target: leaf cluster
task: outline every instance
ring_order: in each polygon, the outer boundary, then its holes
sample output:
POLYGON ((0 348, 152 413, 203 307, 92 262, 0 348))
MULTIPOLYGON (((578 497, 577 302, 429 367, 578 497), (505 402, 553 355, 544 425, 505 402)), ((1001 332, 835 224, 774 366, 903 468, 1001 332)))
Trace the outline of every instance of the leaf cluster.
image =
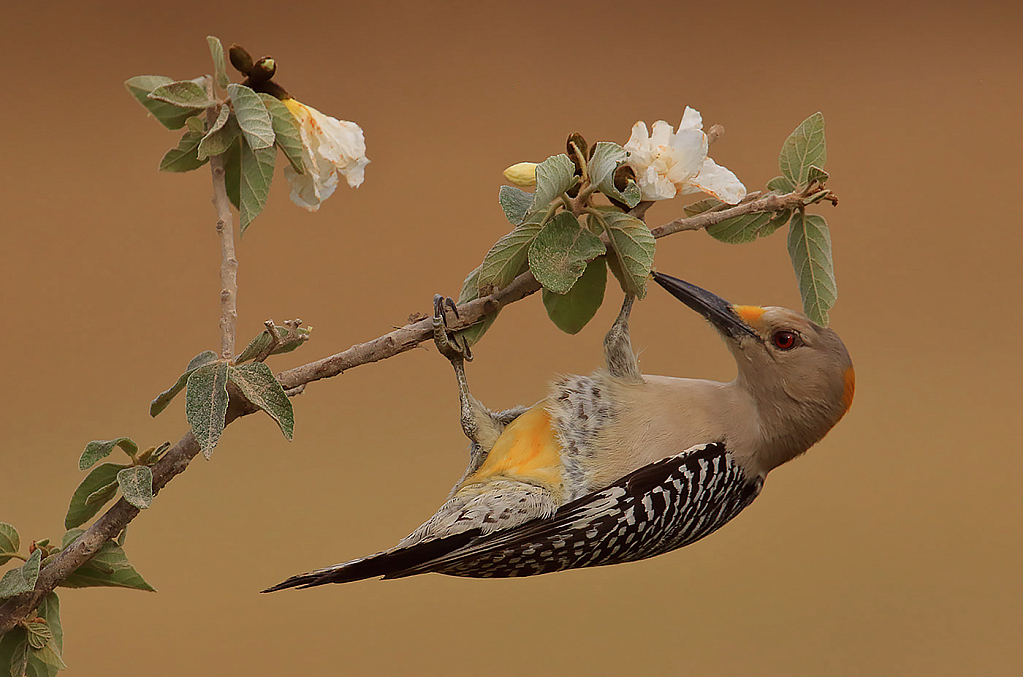
POLYGON ((177 81, 164 76, 141 75, 128 79, 124 84, 134 98, 168 129, 186 129, 177 145, 165 154, 160 163, 161 171, 186 172, 200 168, 213 157, 220 157, 223 163, 228 196, 239 212, 241 233, 245 231, 265 206, 274 173, 276 149, 280 150, 297 173, 305 174, 299 122, 279 99, 267 92, 258 92, 245 84, 230 83, 226 71, 223 46, 217 37, 207 36, 216 76, 205 75, 194 79, 177 81), (223 91, 219 96, 214 83, 223 91))

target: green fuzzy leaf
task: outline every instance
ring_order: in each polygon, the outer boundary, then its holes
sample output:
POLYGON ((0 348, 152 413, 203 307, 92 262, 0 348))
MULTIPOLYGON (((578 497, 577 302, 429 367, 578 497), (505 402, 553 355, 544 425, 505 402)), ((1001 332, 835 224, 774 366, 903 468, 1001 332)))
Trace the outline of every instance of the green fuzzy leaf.
POLYGON ((104 463, 93 469, 76 489, 71 499, 65 519, 65 527, 69 529, 83 524, 93 517, 116 492, 117 472, 129 466, 109 463, 104 463))
POLYGON ((108 456, 115 447, 120 447, 132 458, 138 451, 138 446, 132 439, 125 437, 121 437, 115 439, 103 441, 92 441, 87 444, 80 458, 79 465, 80 470, 86 470, 100 460, 108 456))
POLYGON ((558 328, 569 334, 576 334, 593 318, 603 301, 606 285, 607 271, 604 257, 599 257, 588 264, 585 271, 569 292, 565 294, 557 294, 546 289, 542 290, 543 303, 549 317, 558 328))
POLYGON ((186 416, 195 437, 207 459, 211 456, 225 425, 225 419, 229 397, 226 389, 228 366, 226 362, 218 361, 198 368, 188 377, 186 393, 186 416))
POLYGON ((24 626, 28 633, 28 643, 34 649, 42 649, 47 643, 53 639, 53 635, 46 623, 35 621, 24 623, 24 626))
POLYGON ((270 114, 259 95, 251 89, 243 85, 235 84, 229 84, 227 88, 234 108, 235 116, 249 146, 254 150, 271 149, 275 141, 275 137, 270 114))
POLYGON ((724 203, 716 198, 709 197, 687 205, 683 209, 686 216, 691 217, 708 212, 724 204, 724 203))
POLYGON ((223 45, 217 37, 213 36, 208 36, 206 38, 210 51, 214 67, 214 71, 217 84, 222 88, 226 88, 229 83, 225 62, 223 45))
POLYGON ((204 160, 212 156, 224 154, 239 137, 241 133, 236 121, 230 115, 230 108, 224 106, 211 129, 202 138, 197 149, 197 156, 199 160, 204 160))
POLYGON ((819 185, 823 187, 831 176, 827 172, 815 165, 810 165, 807 172, 807 183, 817 181, 819 185))
POLYGON ((771 179, 767 184, 767 190, 781 194, 785 194, 793 192, 795 188, 791 181, 787 178, 783 176, 779 176, 771 179))
POLYGON ((194 170, 206 164, 207 158, 199 159, 198 154, 198 148, 203 136, 199 133, 188 131, 181 138, 177 146, 167 151, 161 160, 159 167, 159 171, 176 172, 185 172, 194 170))
POLYGON ((34 589, 38 577, 42 551, 37 549, 32 553, 24 564, 20 568, 8 570, 0 580, 0 599, 8 598, 34 589))
POLYGON ((602 241, 588 229, 582 227, 574 215, 567 212, 561 212, 552 218, 541 230, 530 245, 528 253, 529 266, 534 275, 544 288, 556 293, 563 294, 569 291, 585 270, 587 261, 605 253, 606 249, 602 241))
POLYGON ((627 154, 624 148, 614 143, 603 141, 595 143, 588 165, 590 181, 603 194, 625 204, 630 208, 636 206, 641 199, 641 191, 634 181, 630 180, 624 191, 619 191, 616 187, 614 181, 615 172, 626 160, 627 154))
POLYGON ((792 214, 792 210, 783 210, 776 213, 768 223, 759 230, 759 237, 767 237, 771 235, 779 228, 787 223, 792 214))
POLYGON ((240 230, 243 235, 249 226, 265 207, 273 177, 275 160, 275 152, 272 147, 253 151, 246 143, 242 143, 240 151, 240 189, 239 198, 240 230))
POLYGON ((713 225, 707 227, 706 232, 715 239, 730 244, 739 244, 748 243, 756 240, 762 229, 766 227, 774 215, 770 212, 748 214, 730 218, 713 225))
POLYGON ((240 136, 228 149, 222 156, 225 172, 225 180, 227 195, 232 204, 236 209, 240 209, 240 161, 241 147, 244 143, 240 136))
POLYGON ((205 127, 204 114, 198 114, 187 119, 185 124, 186 130, 205 135, 206 131, 205 127))
POLYGON ((499 202, 503 210, 508 221, 513 225, 518 225, 522 223, 533 204, 534 195, 512 186, 501 186, 499 194, 499 202))
POLYGON ((162 124, 167 128, 174 130, 182 128, 190 118, 198 114, 199 110, 174 105, 148 97, 149 93, 158 87, 174 82, 170 77, 144 75, 131 78, 125 82, 125 86, 131 95, 143 106, 162 124))
POLYGON ((139 509, 145 509, 150 506, 153 498, 153 476, 151 468, 147 466, 134 466, 120 471, 117 475, 117 482, 125 499, 139 509))
MULTIPOLYGON (((311 334, 312 327, 298 327, 295 331, 288 327, 275 325, 274 329, 279 344, 268 354, 273 355, 287 353, 293 351, 306 342, 311 334)), ((265 329, 252 339, 243 351, 234 360, 236 365, 258 357, 270 344, 272 339, 269 330, 265 329)))
POLYGON ((633 216, 614 210, 600 210, 598 214, 593 214, 589 218, 597 222, 596 228, 602 228, 607 234, 611 243, 614 256, 609 256, 608 264, 626 293, 635 294, 639 299, 646 295, 646 281, 652 267, 656 246, 656 241, 646 224, 633 216))
MULTIPOLYGON (((106 541, 95 555, 77 569, 59 585, 63 587, 73 588, 96 587, 120 587, 155 592, 155 588, 147 583, 130 563, 123 549, 113 541, 106 541)), ((82 534, 84 530, 76 529, 66 533, 63 540, 65 549, 82 534)))
POLYGON ((567 155, 560 154, 550 157, 538 165, 536 169, 536 178, 537 182, 530 211, 545 209, 550 203, 568 190, 578 181, 574 174, 575 166, 567 155))
POLYGON ((182 108, 205 109, 215 105, 215 101, 209 97, 202 79, 175 81, 159 85, 148 94, 148 98, 166 103, 182 108))
POLYGON ((150 414, 153 418, 160 413, 167 407, 170 402, 185 386, 189 377, 195 370, 204 365, 208 364, 217 360, 217 355, 212 351, 207 350, 195 356, 189 363, 184 372, 173 386, 161 394, 151 402, 150 409, 150 414))
POLYGON ((531 244, 542 229, 537 219, 523 223, 499 239, 488 252, 480 268, 478 282, 481 291, 487 294, 505 287, 528 267, 528 255, 531 244))
POLYGON ((14 675, 18 677, 55 677, 60 669, 67 668, 61 657, 63 646, 63 636, 59 613, 59 601, 55 593, 50 593, 43 600, 35 614, 46 622, 31 621, 0 636, 0 675, 14 675), (40 648, 36 648, 41 638, 45 638, 40 648))
POLYGON ((0 522, 0 565, 4 564, 10 560, 14 554, 17 554, 20 548, 20 536, 16 528, 9 524, 0 522))
POLYGON ((809 169, 812 164, 821 169, 825 166, 826 158, 825 123, 822 113, 818 112, 805 119, 785 141, 779 156, 779 167, 784 177, 797 187, 801 187, 807 185, 809 169))
POLYGON ((826 221, 821 215, 805 215, 798 211, 792 218, 788 238, 788 249, 799 285, 805 314, 813 321, 826 327, 829 321, 828 312, 837 299, 837 288, 834 276, 830 235, 826 221))
POLYGON ((299 122, 284 103, 271 95, 264 93, 259 93, 260 98, 271 116, 271 121, 277 147, 282 151, 294 170, 300 174, 305 174, 306 170, 303 158, 303 149, 299 122))
POLYGON ((294 421, 293 407, 288 397, 270 369, 263 362, 254 362, 229 368, 228 377, 251 403, 268 413, 278 424, 286 438, 290 441, 293 437, 294 421))
MULTIPOLYGON (((481 321, 467 328, 457 332, 457 336, 462 338, 471 346, 476 344, 497 318, 498 311, 484 317, 481 321)), ((460 304, 480 298, 479 287, 479 276, 483 264, 469 273, 463 283, 458 302, 460 304)))

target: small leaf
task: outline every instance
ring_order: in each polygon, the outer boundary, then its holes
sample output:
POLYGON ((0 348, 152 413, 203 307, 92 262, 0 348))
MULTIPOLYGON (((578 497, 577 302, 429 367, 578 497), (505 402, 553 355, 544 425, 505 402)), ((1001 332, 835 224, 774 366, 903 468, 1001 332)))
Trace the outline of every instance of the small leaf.
POLYGON ((837 289, 833 269, 830 233, 825 219, 819 215, 805 215, 800 211, 793 216, 788 236, 788 248, 799 285, 805 313, 813 321, 823 326, 828 325, 828 312, 837 299, 837 289))
POLYGON ((766 227, 775 215, 771 212, 759 212, 733 217, 707 227, 706 230, 709 235, 718 240, 730 244, 739 244, 748 243, 756 240, 762 229, 766 227))
POLYGON ((269 149, 274 145, 275 137, 270 115, 262 100, 256 92, 246 86, 237 84, 229 84, 227 88, 234 108, 235 116, 249 146, 254 150, 269 149))
POLYGON ((626 161, 627 154, 624 148, 614 143, 603 141, 595 143, 588 165, 590 181, 603 194, 625 204, 630 208, 636 206, 641 198, 641 192, 634 181, 630 181, 625 191, 619 191, 615 185, 614 180, 616 169, 626 161))
MULTIPOLYGON (((279 344, 268 354, 273 355, 291 352, 306 342, 311 334, 312 327, 298 327, 294 328, 275 325, 274 329, 279 344)), ((264 352, 271 342, 269 330, 265 329, 252 339, 243 351, 235 358, 234 363, 239 364, 255 358, 264 352)))
POLYGON ((30 676, 34 668, 36 675, 54 677, 58 671, 67 667, 62 658, 63 644, 63 634, 58 596, 51 592, 43 600, 36 612, 38 616, 44 619, 52 637, 41 650, 30 655, 29 660, 30 676))
POLYGON ((232 204, 236 209, 240 209, 240 150, 242 145, 245 145, 240 136, 235 141, 222 156, 225 172, 225 180, 227 195, 232 204))
POLYGON ((275 136, 275 143, 282 151, 294 170, 300 174, 305 174, 306 170, 303 158, 303 148, 299 123, 286 105, 271 95, 263 93, 258 93, 271 117, 272 128, 275 136))
POLYGON ((248 227, 264 208, 269 194, 269 189, 273 178, 275 159, 275 152, 272 147, 253 151, 246 143, 242 143, 240 151, 240 206, 239 210, 240 218, 240 230, 243 235, 248 227))
POLYGON ((90 494, 85 500, 85 505, 90 507, 94 506, 100 508, 112 499, 116 494, 117 488, 117 484, 110 484, 90 494))
POLYGON ((710 197, 685 206, 683 209, 687 217, 691 217, 708 212, 724 204, 724 203, 716 198, 710 197))
POLYGON ((779 156, 779 167, 784 177, 796 186, 801 187, 807 185, 809 169, 812 164, 822 169, 826 161, 825 123, 822 113, 818 112, 805 119, 785 141, 779 156))
POLYGON ((480 268, 478 283, 482 291, 488 294, 505 287, 526 268, 530 246, 541 230, 538 214, 536 219, 523 223, 499 239, 488 252, 480 268))
POLYGON ((791 181, 787 178, 783 176, 773 177, 767 184, 767 187, 769 191, 775 192, 781 194, 792 193, 795 189, 791 181))
MULTIPOLYGON (((106 541, 92 558, 83 564, 62 582, 59 586, 71 588, 98 587, 119 587, 150 591, 156 591, 138 573, 128 560, 124 550, 113 541, 106 541)), ((64 541, 67 548, 84 530, 76 529, 65 534, 64 541)), ((53 628, 52 622, 49 627, 53 628)))
POLYGON ((177 106, 158 100, 148 98, 149 93, 158 87, 173 82, 171 77, 144 75, 131 78, 125 82, 125 86, 131 95, 142 105, 162 124, 167 128, 173 130, 182 128, 186 122, 198 113, 196 109, 177 106))
POLYGON ((206 131, 205 127, 204 114, 197 114, 186 119, 185 127, 190 131, 204 135, 205 135, 206 131))
POLYGON ((533 200, 533 195, 513 186, 501 186, 499 196, 499 202, 503 210, 508 221, 513 225, 518 225, 522 223, 532 204, 533 200))
POLYGON ((199 133, 188 131, 181 138, 177 146, 167 151, 161 160, 159 167, 159 171, 176 172, 185 172, 194 170, 206 164, 208 158, 198 159, 198 148, 203 136, 199 133))
POLYGON ((222 88, 226 88, 229 82, 226 70, 223 45, 217 37, 213 36, 207 36, 207 40, 209 47, 214 67, 214 71, 217 84, 222 88))
POLYGON ((807 174, 807 182, 809 183, 815 181, 822 187, 825 185, 830 176, 827 172, 815 165, 810 165, 807 174))
POLYGON ((568 334, 576 334, 593 318, 603 301, 606 286, 607 272, 604 257, 599 257, 588 264, 583 274, 567 294, 557 294, 546 289, 542 289, 542 297, 548 316, 557 327, 568 334))
POLYGON ((204 109, 213 106, 216 102, 210 98, 204 86, 197 80, 175 81, 160 85, 148 93, 148 98, 183 108, 204 109))
POLYGON ((41 550, 37 549, 31 554, 26 562, 20 568, 8 570, 0 580, 0 599, 8 598, 34 589, 38 577, 41 558, 41 550))
POLYGON ((774 217, 764 226, 759 231, 759 237, 766 237, 771 235, 779 228, 787 223, 792 214, 792 210, 783 210, 776 213, 774 217))
POLYGON ((103 441, 92 441, 87 444, 80 458, 79 465, 79 470, 86 470, 100 460, 108 456, 112 451, 115 446, 121 447, 131 458, 138 452, 138 446, 132 439, 125 437, 121 437, 115 439, 103 441))
POLYGON ((547 208, 550 203, 564 193, 576 183, 577 179, 574 174, 575 166, 566 154, 559 154, 550 157, 538 165, 536 169, 536 178, 537 182, 530 211, 534 211, 547 208))
POLYGON ((605 230, 611 243, 614 256, 608 258, 608 265, 619 280, 624 291, 643 299, 646 292, 646 281, 653 264, 656 242, 650 230, 644 222, 630 215, 613 210, 599 210, 597 214, 590 215, 590 219, 596 220, 601 228, 605 230))
POLYGON ((543 287, 556 293, 563 294, 569 291, 585 270, 587 261, 605 253, 606 249, 602 241, 588 229, 582 227, 574 215, 568 212, 561 212, 554 217, 544 226, 530 245, 528 255, 530 269, 543 287))
POLYGON ((188 377, 186 395, 186 415, 193 434, 208 460, 224 428, 229 397, 226 389, 228 366, 226 362, 218 361, 198 368, 188 377))
POLYGON ((151 468, 144 466, 134 466, 120 471, 117 475, 117 482, 125 499, 139 509, 149 508, 153 498, 153 476, 151 468))
MULTIPOLYGON (((471 346, 476 344, 497 318, 499 310, 486 316, 479 322, 467 328, 457 332, 457 336, 462 338, 471 346)), ((479 276, 483 264, 472 271, 464 280, 458 300, 460 304, 480 298, 479 285, 479 276)))
POLYGON ((204 365, 216 361, 217 355, 212 351, 207 350, 195 356, 189 363, 184 372, 173 386, 161 394, 151 402, 150 410, 150 414, 153 418, 160 413, 167 407, 170 402, 185 386, 189 377, 195 370, 204 365))
POLYGON ((10 560, 14 554, 17 554, 20 548, 20 537, 16 528, 9 524, 0 522, 0 565, 4 564, 10 560))
POLYGON ((112 497, 116 490, 117 472, 129 466, 109 463, 104 463, 93 469, 76 489, 71 499, 65 519, 65 527, 69 529, 83 524, 97 514, 107 500, 112 497), (101 492, 110 490, 112 484, 114 490, 101 502, 97 499, 103 496, 101 492))
POLYGON ((204 160, 209 157, 222 154, 228 150, 241 133, 237 123, 230 116, 230 111, 227 106, 223 106, 217 119, 209 132, 204 135, 197 148, 197 156, 199 160, 204 160))
POLYGON ((53 639, 53 635, 46 623, 37 621, 33 621, 23 624, 28 633, 28 642, 31 647, 38 650, 43 648, 47 643, 53 639))
POLYGON ((254 362, 229 368, 228 378, 239 387, 242 393, 250 402, 268 413, 278 424, 286 438, 290 441, 293 437, 294 421, 293 407, 288 397, 270 369, 263 362, 254 362))

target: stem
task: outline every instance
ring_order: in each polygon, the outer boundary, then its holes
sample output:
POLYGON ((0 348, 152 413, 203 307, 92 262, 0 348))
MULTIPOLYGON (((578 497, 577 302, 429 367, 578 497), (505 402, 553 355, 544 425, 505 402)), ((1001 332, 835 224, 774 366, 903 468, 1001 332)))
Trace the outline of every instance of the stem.
MULTIPOLYGON (((8 599, 0 608, 0 634, 9 631, 36 609, 43 598, 80 566, 90 559, 106 541, 116 537, 140 511, 121 498, 67 548, 59 553, 41 571, 34 590, 8 599)), ((286 391, 297 395, 307 383, 339 375, 351 368, 389 358, 412 349, 433 337, 432 316, 390 332, 365 343, 357 344, 339 353, 277 374, 277 378, 286 391)), ((750 196, 740 205, 687 218, 677 219, 651 230, 656 239, 678 232, 701 229, 733 217, 758 211, 775 211, 800 207, 805 196, 795 191, 786 195, 750 196)), ((518 275, 508 286, 491 295, 458 305, 458 316, 450 326, 451 330, 463 329, 476 323, 505 306, 539 291, 541 286, 530 271, 518 275)), ((190 431, 165 452, 153 467, 154 496, 175 476, 183 471, 201 450, 190 431)), ((232 399, 224 425, 257 410, 254 406, 232 399)))
MULTIPOLYGON (((221 314, 220 324, 221 332, 221 358, 230 360, 234 354, 237 316, 237 278, 238 262, 235 251, 233 231, 234 225, 226 188, 225 172, 222 155, 210 157, 210 164, 213 186, 213 202, 216 208, 218 218, 216 228, 220 241, 222 259, 220 268, 221 288, 220 296, 221 314)), ((207 110, 207 123, 210 128, 217 119, 218 111, 215 106, 207 110)), ((207 84, 207 89, 212 97, 213 84, 211 79, 207 84)))

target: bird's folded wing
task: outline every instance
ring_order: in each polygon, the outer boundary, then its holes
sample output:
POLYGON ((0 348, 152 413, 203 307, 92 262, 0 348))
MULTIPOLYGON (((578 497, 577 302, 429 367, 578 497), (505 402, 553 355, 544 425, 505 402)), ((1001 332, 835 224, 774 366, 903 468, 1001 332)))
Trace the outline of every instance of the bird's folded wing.
POLYGON ((720 442, 693 447, 677 455, 640 468, 605 489, 589 494, 559 508, 553 516, 482 536, 447 553, 402 570, 391 570, 384 578, 395 578, 429 572, 472 577, 503 577, 522 576, 643 559, 687 545, 715 531, 746 507, 759 493, 763 480, 747 476, 720 442))

